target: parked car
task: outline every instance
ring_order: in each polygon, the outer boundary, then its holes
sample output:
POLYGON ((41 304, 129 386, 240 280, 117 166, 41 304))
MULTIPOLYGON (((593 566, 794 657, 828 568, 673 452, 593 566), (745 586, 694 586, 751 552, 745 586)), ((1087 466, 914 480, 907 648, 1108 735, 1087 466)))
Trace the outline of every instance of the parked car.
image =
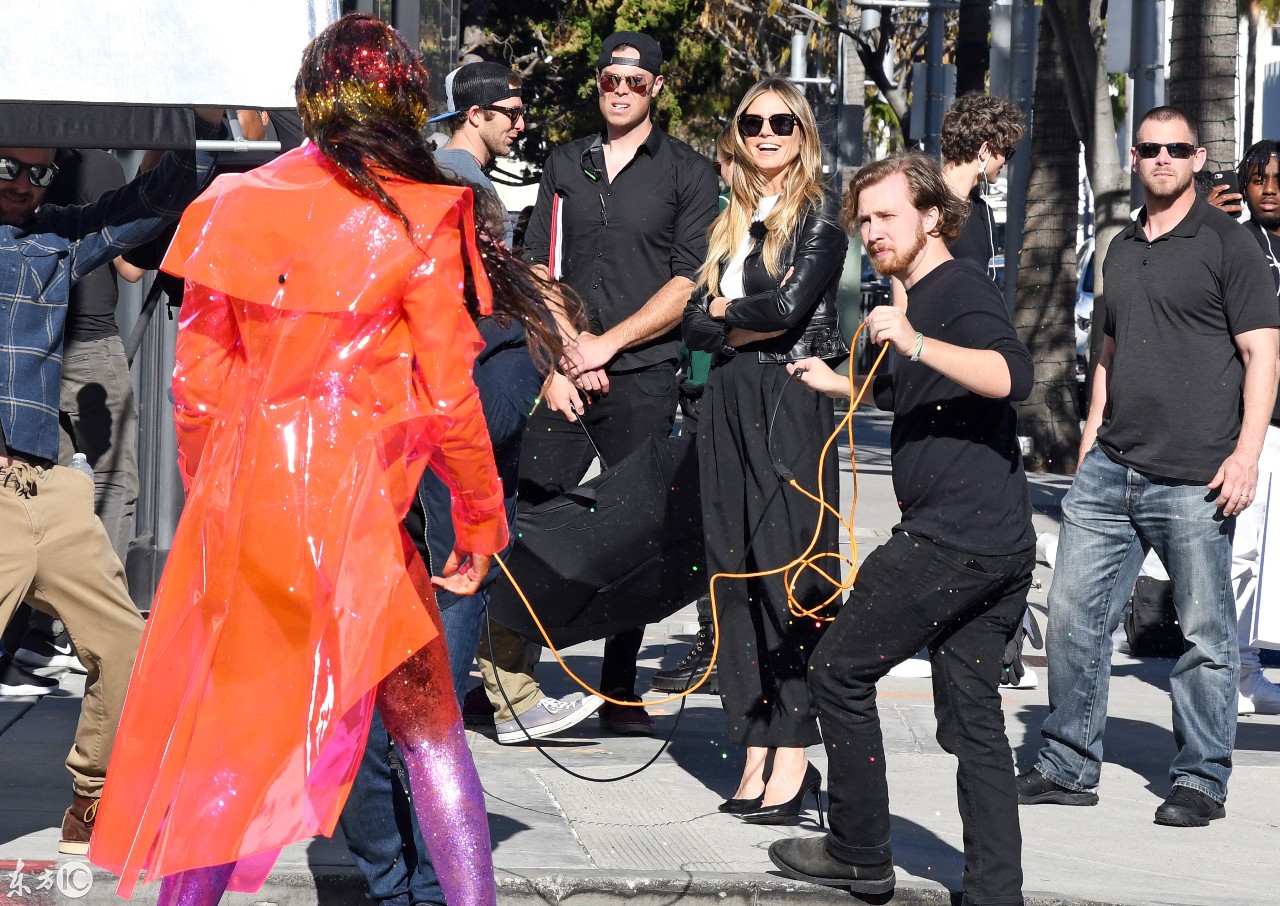
POLYGON ((1095 243, 1093 239, 1088 239, 1078 252, 1078 277, 1075 307, 1075 328, 1077 371, 1077 379, 1083 383, 1087 371, 1090 349, 1090 337, 1094 298, 1095 256, 1095 243))

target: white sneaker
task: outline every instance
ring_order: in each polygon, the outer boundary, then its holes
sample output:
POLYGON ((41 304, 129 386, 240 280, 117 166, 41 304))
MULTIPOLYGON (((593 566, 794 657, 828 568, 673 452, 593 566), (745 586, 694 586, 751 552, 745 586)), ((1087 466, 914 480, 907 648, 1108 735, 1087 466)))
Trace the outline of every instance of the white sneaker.
POLYGON ((1032 668, 1024 665, 1024 672, 1017 685, 1003 682, 999 685, 1003 688, 1014 688, 1022 690, 1036 689, 1039 685, 1038 676, 1032 668))
POLYGON ((1248 711, 1239 711, 1238 713, 1252 713, 1272 715, 1280 714, 1280 688, 1265 677, 1260 669, 1241 677, 1240 684, 1241 707, 1247 701, 1250 707, 1248 711))
POLYGON ((887 675, 892 677, 917 679, 930 678, 932 674, 932 668, 931 661, 926 658, 914 656, 892 667, 887 675))
POLYGON ((603 699, 594 694, 574 700, 544 697, 537 705, 511 720, 497 723, 495 727, 498 743, 505 744, 524 742, 557 734, 575 726, 597 711, 603 703, 603 699))
POLYGON ((33 673, 14 663, 10 662, 5 664, 0 672, 0 697, 30 697, 47 695, 59 689, 58 680, 33 673))
POLYGON ((1051 568, 1055 567, 1059 535, 1055 533, 1046 532, 1038 534, 1036 544, 1036 558, 1038 562, 1051 568))
POLYGON ((1255 713, 1255 707, 1252 701, 1241 692, 1238 692, 1238 707, 1237 711, 1238 715, 1250 715, 1255 713))

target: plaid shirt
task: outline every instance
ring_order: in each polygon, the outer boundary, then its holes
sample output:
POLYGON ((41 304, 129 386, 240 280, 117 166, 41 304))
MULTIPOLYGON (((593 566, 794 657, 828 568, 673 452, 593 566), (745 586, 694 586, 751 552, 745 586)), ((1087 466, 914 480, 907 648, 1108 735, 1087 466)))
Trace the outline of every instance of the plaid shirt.
MULTIPOLYGON (((128 250, 151 239, 179 216, 209 178, 216 156, 202 152, 168 153, 156 168, 92 204, 81 206, 42 206, 32 221, 22 227, 0 226, 0 442, 21 455, 56 461, 59 447, 59 404, 65 322, 70 286, 84 276, 128 250)), ((199 122, 198 132, 209 131, 199 122)))

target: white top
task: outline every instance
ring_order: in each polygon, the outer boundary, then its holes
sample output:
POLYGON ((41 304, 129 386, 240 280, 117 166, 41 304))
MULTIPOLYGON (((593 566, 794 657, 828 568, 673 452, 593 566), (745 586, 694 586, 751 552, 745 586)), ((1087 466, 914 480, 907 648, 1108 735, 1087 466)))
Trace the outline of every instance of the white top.
MULTIPOLYGON (((743 273, 745 260, 754 242, 748 232, 743 238, 738 250, 730 261, 720 279, 721 295, 729 299, 736 299, 745 296, 743 273)), ((781 195, 762 196, 752 221, 763 221, 775 207, 781 195)))

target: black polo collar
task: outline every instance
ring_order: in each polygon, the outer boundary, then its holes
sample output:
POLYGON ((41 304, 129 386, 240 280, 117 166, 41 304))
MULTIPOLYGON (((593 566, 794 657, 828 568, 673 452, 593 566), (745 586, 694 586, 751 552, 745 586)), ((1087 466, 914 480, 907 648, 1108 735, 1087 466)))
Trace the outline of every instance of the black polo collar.
MULTIPOLYGON (((1174 237, 1179 238, 1194 238, 1198 233, 1206 212, 1210 205, 1202 199, 1197 198, 1183 219, 1167 232, 1151 241, 1174 237)), ((1139 211, 1137 218, 1131 221, 1125 232, 1126 238, 1131 238, 1146 242, 1146 236, 1142 231, 1145 225, 1147 216, 1145 204, 1139 211)))

